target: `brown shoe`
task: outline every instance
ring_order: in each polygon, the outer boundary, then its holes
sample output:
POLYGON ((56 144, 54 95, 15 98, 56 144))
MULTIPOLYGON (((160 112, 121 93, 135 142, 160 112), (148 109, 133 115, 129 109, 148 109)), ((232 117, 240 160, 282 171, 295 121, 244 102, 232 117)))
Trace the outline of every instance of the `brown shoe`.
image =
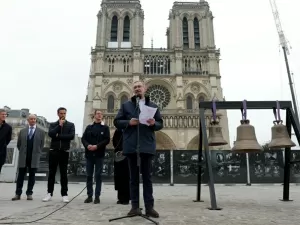
POLYGON ((127 215, 129 216, 133 216, 140 215, 142 214, 140 209, 138 208, 132 208, 128 213, 127 215))
POLYGON ((27 200, 33 200, 33 199, 32 195, 28 195, 27 198, 27 200))
POLYGON ((12 199, 12 201, 14 201, 21 200, 20 195, 15 195, 12 199))
POLYGON ((155 218, 159 218, 159 213, 152 208, 150 209, 146 209, 146 216, 155 218))

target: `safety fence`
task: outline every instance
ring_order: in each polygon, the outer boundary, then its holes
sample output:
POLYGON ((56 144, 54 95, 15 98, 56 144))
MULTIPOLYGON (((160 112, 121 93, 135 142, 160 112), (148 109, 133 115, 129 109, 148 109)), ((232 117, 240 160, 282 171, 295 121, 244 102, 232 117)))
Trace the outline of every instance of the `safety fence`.
MULTIPOLYGON (((280 183, 283 183, 283 177, 284 155, 282 150, 270 151, 266 151, 259 153, 235 153, 230 150, 225 150, 215 151, 210 151, 215 183, 228 184, 280 183)), ((152 174, 154 183, 177 184, 197 184, 198 159, 198 151, 192 150, 158 150, 154 158, 152 174)), ((85 164, 84 149, 75 149, 70 152, 70 158, 68 168, 68 178, 70 182, 84 182, 86 179, 86 169, 85 164)), ((113 182, 114 176, 114 155, 113 150, 107 150, 105 157, 102 176, 104 182, 113 182)), ((44 148, 40 166, 38 173, 37 179, 42 180, 47 180, 48 170, 48 155, 49 149, 44 148)), ((291 183, 300 183, 300 164, 291 164, 291 183)), ((205 163, 203 163, 202 175, 202 182, 207 184, 208 178, 208 174, 205 167, 205 163)), ((300 150, 293 150, 291 156, 291 160, 296 161, 300 160, 300 150)))

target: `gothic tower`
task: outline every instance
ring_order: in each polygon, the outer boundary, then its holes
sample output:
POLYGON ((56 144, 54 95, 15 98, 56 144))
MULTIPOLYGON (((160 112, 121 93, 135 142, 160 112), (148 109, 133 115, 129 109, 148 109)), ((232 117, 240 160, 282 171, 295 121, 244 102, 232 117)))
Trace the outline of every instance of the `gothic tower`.
POLYGON ((134 80, 138 80, 141 74, 141 59, 140 55, 143 44, 143 26, 144 14, 139 0, 102 0, 101 9, 97 15, 98 20, 96 41, 96 45, 91 52, 91 65, 88 88, 85 104, 84 120, 83 125, 83 130, 91 121, 91 114, 94 109, 105 109, 112 113, 119 108, 120 102, 126 101, 130 96, 132 91, 130 85, 134 80), (122 82, 125 78, 127 84, 122 82))
MULTIPOLYGON (((210 100, 215 99, 223 102, 219 64, 220 51, 215 45, 212 13, 207 2, 203 0, 199 2, 175 2, 169 14, 170 25, 167 29, 167 49, 143 48, 143 28, 144 14, 139 0, 103 0, 98 15, 98 21, 96 45, 91 52, 91 65, 88 90, 85 103, 84 128, 92 121, 91 116, 94 109, 101 109, 105 115, 105 123, 110 126, 111 131, 114 132, 113 120, 121 104, 129 99, 132 94, 132 83, 136 80, 142 80, 146 83, 150 97, 161 109, 165 127, 162 131, 156 133, 157 149, 187 149, 192 150, 198 148, 198 139, 199 115, 198 104, 201 99, 210 100)), ((224 137, 229 143, 228 119, 226 111, 220 109, 218 113, 224 137)), ((209 121, 212 112, 206 112, 209 121)), ((229 144, 221 149, 230 149, 229 144)))

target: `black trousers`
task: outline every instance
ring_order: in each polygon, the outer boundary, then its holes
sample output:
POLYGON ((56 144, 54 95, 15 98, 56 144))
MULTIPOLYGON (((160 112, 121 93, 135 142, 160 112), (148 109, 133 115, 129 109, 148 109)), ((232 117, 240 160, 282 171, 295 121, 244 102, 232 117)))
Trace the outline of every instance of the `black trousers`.
POLYGON ((60 179, 61 187, 61 196, 68 196, 68 180, 67 171, 69 159, 69 152, 58 150, 50 150, 49 153, 49 165, 48 186, 48 193, 50 193, 52 197, 53 196, 55 180, 55 176, 57 171, 58 164, 59 165, 60 173, 61 181, 60 179))
POLYGON ((6 157, 7 156, 0 153, 0 175, 1 173, 2 168, 5 163, 6 157))
POLYGON ((125 159, 119 162, 114 162, 114 176, 115 190, 117 190, 117 197, 120 202, 125 203, 129 202, 130 200, 130 182, 129 167, 128 160, 126 157, 125 159))
POLYGON ((27 189, 26 194, 27 195, 32 195, 33 193, 33 189, 35 182, 35 176, 37 169, 35 168, 26 167, 24 168, 19 168, 19 170, 16 187, 16 190, 15 194, 20 196, 22 194, 22 190, 24 181, 26 174, 27 170, 29 174, 27 189))
MULTIPOLYGON (((145 207, 146 209, 150 209, 154 207, 153 188, 151 177, 152 167, 152 161, 153 155, 149 154, 142 153, 140 154, 141 160, 141 168, 140 168, 142 176, 143 184, 143 194, 145 207)), ((130 192, 132 208, 138 208, 139 194, 139 178, 140 176, 139 171, 137 165, 137 154, 131 154, 127 156, 129 162, 130 176, 130 192)))

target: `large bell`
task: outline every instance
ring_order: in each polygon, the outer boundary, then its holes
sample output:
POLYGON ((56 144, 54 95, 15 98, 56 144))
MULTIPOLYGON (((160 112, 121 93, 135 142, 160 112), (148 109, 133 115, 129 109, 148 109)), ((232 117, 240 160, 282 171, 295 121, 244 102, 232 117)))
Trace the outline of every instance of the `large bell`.
POLYGON ((244 153, 258 152, 263 151, 263 150, 262 146, 258 143, 255 132, 255 128, 251 125, 249 123, 251 122, 248 120, 241 120, 241 125, 237 127, 237 138, 232 149, 232 151, 237 152, 246 152, 244 153))
POLYGON ((274 121, 274 125, 271 129, 272 135, 272 139, 270 143, 268 145, 269 148, 282 148, 293 147, 297 145, 290 139, 286 126, 281 123, 283 122, 274 121))
POLYGON ((210 127, 209 128, 209 132, 208 145, 211 146, 219 146, 228 144, 226 140, 224 140, 222 133, 222 129, 218 122, 212 122, 210 127))

